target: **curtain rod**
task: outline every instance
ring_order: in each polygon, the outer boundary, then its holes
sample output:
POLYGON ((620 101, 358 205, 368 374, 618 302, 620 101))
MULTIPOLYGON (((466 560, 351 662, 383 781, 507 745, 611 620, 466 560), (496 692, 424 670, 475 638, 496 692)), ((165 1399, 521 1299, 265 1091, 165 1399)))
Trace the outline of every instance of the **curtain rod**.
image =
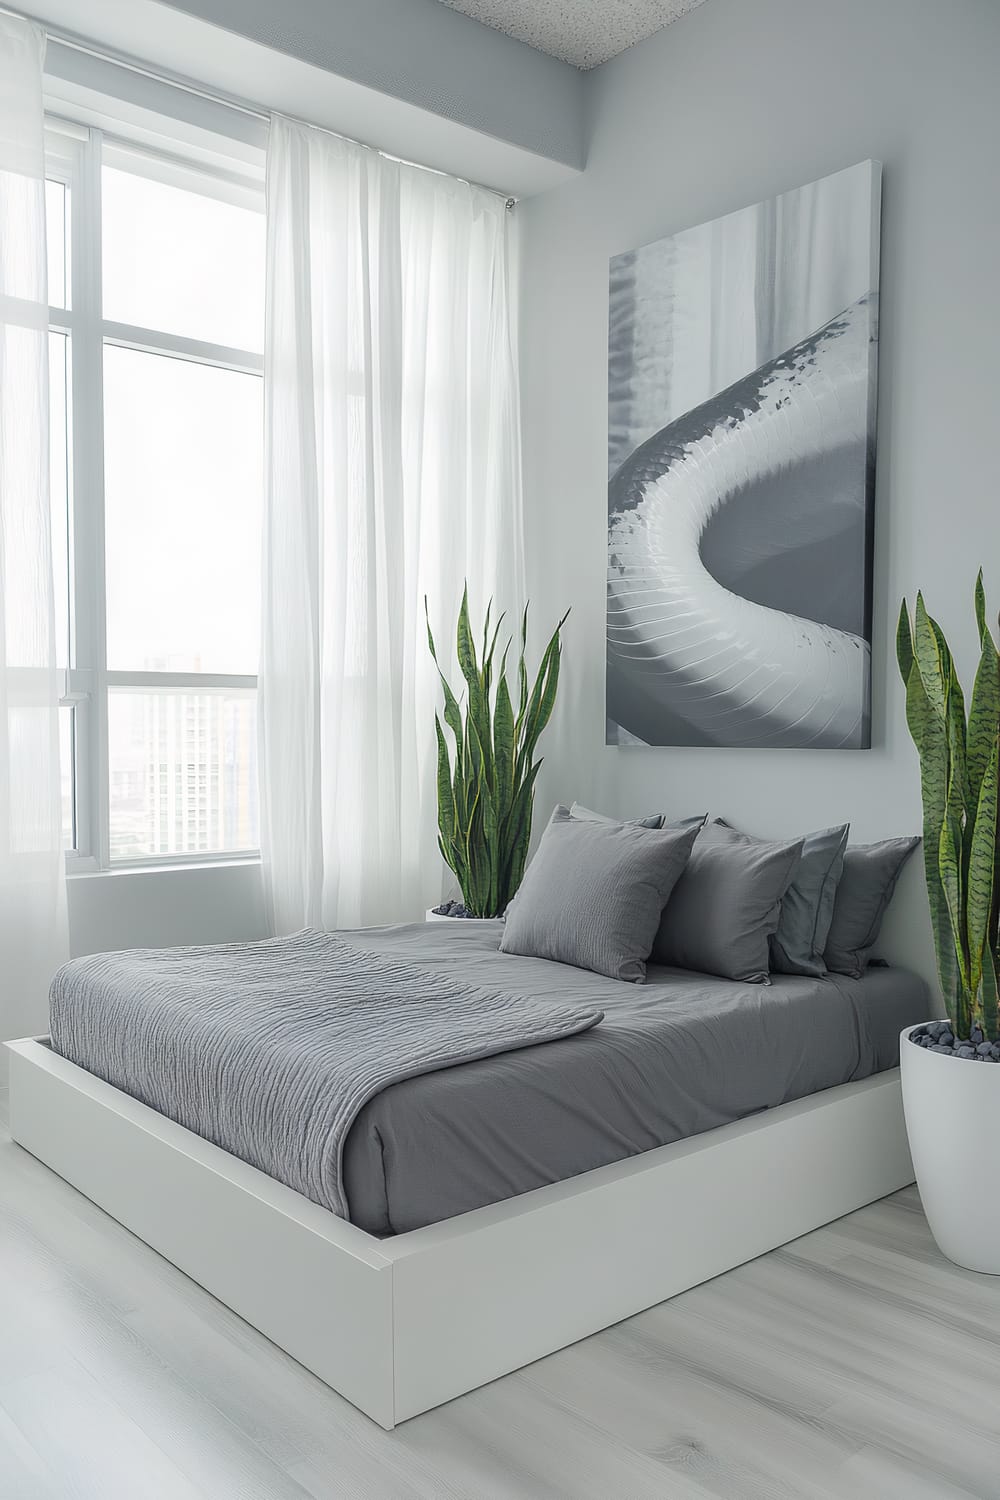
MULTIPOLYGON (((130 55, 106 48, 99 48, 78 34, 57 29, 1 5, 0 12, 41 26, 49 40, 90 57, 128 70, 153 82, 177 88, 193 96, 238 112, 267 126, 273 114, 238 96, 200 86, 191 80, 167 70, 158 70, 130 55)), ((388 159, 444 176, 455 175, 415 162, 411 162, 327 127, 278 111, 272 111, 297 124, 326 133, 373 151, 388 159)), ((516 206, 516 199, 482 184, 469 184, 504 200, 508 212, 516 206)))

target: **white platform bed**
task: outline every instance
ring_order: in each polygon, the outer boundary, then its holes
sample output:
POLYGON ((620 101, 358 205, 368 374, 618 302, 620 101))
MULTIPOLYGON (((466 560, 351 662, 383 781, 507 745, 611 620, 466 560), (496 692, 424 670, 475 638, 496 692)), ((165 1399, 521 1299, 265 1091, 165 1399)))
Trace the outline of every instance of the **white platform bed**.
POLYGON ((898 1069, 882 1072, 535 1191, 385 1240, 366 1233, 62 1058, 41 1038, 9 1043, 12 1138, 386 1429, 700 1283, 910 1183, 913 1179, 902 1114, 898 1069))

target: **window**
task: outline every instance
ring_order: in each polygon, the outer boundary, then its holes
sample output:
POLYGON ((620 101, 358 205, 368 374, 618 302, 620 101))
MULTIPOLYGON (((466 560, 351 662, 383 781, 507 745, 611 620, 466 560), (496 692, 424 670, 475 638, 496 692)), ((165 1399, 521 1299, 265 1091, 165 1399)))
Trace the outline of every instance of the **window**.
POLYGON ((65 837, 70 865, 97 869, 138 862, 245 856, 257 849, 256 687, 261 506, 264 231, 262 184, 251 176, 52 122, 47 191, 50 304, 52 505, 57 625, 66 689, 62 705, 65 837))

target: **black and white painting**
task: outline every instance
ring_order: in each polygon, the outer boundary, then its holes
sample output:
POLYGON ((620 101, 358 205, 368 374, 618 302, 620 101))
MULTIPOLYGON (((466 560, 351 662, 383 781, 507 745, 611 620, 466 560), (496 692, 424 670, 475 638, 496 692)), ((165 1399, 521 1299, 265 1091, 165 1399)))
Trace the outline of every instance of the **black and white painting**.
POLYGON ((870 663, 880 167, 868 161, 791 192, 612 259, 610 272, 607 707, 609 744, 867 749, 870 743, 870 663))

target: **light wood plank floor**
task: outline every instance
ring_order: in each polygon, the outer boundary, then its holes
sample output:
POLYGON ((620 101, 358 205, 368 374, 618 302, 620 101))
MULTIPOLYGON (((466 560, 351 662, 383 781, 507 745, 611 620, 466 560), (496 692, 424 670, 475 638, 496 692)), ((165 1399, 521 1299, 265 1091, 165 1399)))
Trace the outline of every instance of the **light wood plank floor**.
POLYGON ((974 1277, 945 1263, 930 1238, 915 1190, 906 1190, 616 1327, 386 1434, 15 1145, 0 1122, 0 1497, 4 1500, 438 1500, 692 1500, 809 1500, 813 1497, 894 1500, 1000 1497, 1000 1279, 974 1277))

